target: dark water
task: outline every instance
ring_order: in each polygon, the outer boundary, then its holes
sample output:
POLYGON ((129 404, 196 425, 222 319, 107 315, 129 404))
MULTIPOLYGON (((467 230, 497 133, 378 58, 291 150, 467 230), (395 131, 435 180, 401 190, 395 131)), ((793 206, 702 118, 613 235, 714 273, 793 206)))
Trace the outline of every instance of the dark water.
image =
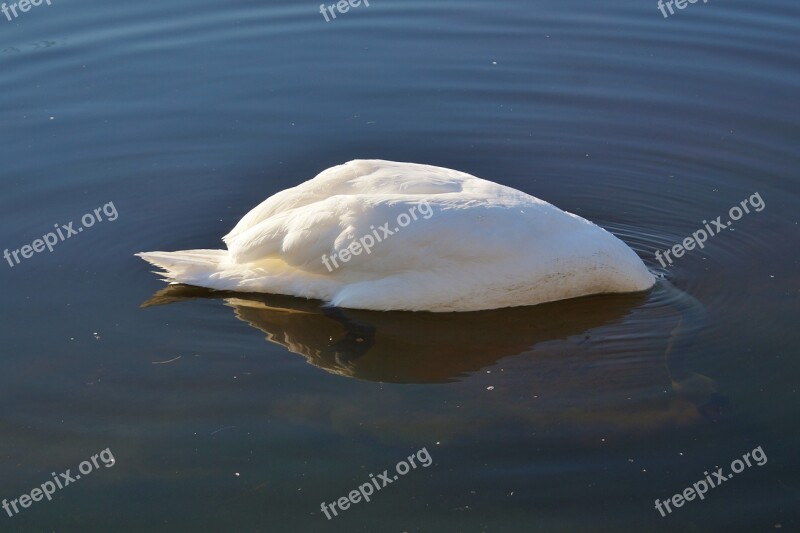
POLYGON ((373 0, 326 24, 315 2, 196 1, 118 2, 52 0, 9 21, 0 14, 0 156, 3 188, 0 203, 0 248, 14 251, 68 222, 112 202, 117 214, 12 267, 2 259, 3 347, 0 366, 0 498, 14 499, 109 447, 115 460, 12 517, 0 510, 0 529, 11 531, 767 531, 798 531, 799 483, 798 242, 800 105, 800 6, 793 0, 699 2, 664 20, 653 1, 430 2, 373 0), (663 278, 648 295, 595 297, 537 307, 455 315, 321 311, 315 301, 171 290, 142 307, 163 286, 134 252, 214 247, 244 213, 264 198, 348 159, 373 157, 449 166, 523 190, 594 221, 626 240, 663 278), (416 469, 329 521, 320 509, 424 447, 433 465, 416 469), (654 258, 758 191, 765 204, 664 269, 654 258), (653 506, 760 446, 767 458, 662 518, 653 506))

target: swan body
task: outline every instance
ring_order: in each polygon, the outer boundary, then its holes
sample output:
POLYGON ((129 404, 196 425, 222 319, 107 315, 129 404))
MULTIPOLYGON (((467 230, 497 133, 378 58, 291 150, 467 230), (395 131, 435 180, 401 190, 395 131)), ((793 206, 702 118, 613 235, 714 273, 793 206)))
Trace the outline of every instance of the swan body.
POLYGON ((228 250, 200 250, 140 253, 140 257, 162 269, 166 281, 227 291, 282 294, 322 300, 333 306, 359 309, 452 312, 523 306, 593 294, 635 292, 651 288, 656 280, 636 254, 621 240, 593 223, 522 192, 454 170, 433 166, 377 160, 357 160, 327 169, 309 181, 273 195, 244 216, 224 239, 228 250))

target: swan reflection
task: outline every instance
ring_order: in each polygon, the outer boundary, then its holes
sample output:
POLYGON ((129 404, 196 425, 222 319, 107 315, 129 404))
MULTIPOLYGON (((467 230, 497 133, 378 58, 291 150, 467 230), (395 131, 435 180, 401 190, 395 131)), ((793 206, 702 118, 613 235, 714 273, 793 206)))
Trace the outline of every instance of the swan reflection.
POLYGON ((687 355, 692 338, 701 325, 698 317, 691 314, 695 304, 683 305, 667 290, 655 298, 645 294, 601 295, 534 306, 465 313, 379 312, 324 307, 321 302, 277 295, 228 293, 172 284, 148 300, 144 306, 161 305, 200 298, 221 299, 239 319, 264 332, 266 339, 304 357, 309 363, 332 374, 369 381, 404 384, 431 384, 463 381, 504 359, 505 383, 517 385, 523 390, 535 389, 539 409, 562 412, 578 408, 608 409, 616 416, 629 416, 631 402, 648 412, 666 410, 679 417, 717 417, 722 401, 712 380, 692 371, 687 355))

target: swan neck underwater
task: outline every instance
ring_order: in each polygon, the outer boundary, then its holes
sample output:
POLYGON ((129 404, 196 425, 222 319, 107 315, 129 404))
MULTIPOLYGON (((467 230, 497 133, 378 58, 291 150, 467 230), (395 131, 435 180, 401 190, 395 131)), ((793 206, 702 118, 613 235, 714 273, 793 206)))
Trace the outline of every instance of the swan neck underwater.
POLYGON ((327 169, 308 181, 272 195, 245 215, 223 240, 227 248, 141 253, 136 255, 161 269, 166 282, 223 291, 277 294, 323 300, 328 306, 381 311, 401 310, 408 311, 463 312, 533 305, 595 294, 640 292, 652 288, 656 279, 633 250, 613 234, 591 222, 523 192, 455 170, 428 165, 377 160, 356 160, 327 169))

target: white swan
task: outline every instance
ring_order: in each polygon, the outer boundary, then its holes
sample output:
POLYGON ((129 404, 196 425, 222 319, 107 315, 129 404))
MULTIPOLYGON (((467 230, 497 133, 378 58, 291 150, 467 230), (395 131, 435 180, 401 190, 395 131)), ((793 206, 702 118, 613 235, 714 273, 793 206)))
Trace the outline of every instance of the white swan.
POLYGON ((228 249, 141 253, 136 255, 163 269, 166 281, 228 291, 272 293, 319 299, 333 306, 370 310, 467 311, 529 305, 599 293, 637 292, 651 288, 656 280, 636 254, 614 235, 586 220, 522 192, 457 171, 433 166, 377 160, 356 160, 326 170, 305 183, 277 193, 249 212, 224 239, 228 249))

